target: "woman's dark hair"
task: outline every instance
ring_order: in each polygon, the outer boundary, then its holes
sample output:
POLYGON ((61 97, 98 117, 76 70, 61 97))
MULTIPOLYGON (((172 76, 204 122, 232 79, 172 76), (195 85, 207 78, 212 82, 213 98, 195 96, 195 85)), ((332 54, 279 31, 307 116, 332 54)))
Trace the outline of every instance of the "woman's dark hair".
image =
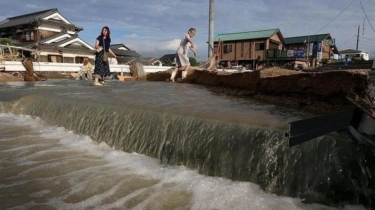
POLYGON ((103 31, 105 28, 107 31, 107 38, 110 39, 110 30, 108 26, 104 26, 101 31, 101 35, 104 36, 103 31))

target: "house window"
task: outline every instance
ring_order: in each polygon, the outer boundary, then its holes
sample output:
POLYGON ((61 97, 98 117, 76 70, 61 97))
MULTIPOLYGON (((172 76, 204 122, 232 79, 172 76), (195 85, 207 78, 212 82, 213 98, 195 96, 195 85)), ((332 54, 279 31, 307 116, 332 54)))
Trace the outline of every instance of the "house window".
POLYGON ((265 44, 263 43, 256 43, 255 46, 255 50, 257 51, 261 51, 265 49, 265 44))
POLYGON ((34 39, 34 32, 32 31, 28 31, 24 32, 23 40, 24 39, 28 41, 33 41, 34 39))
POLYGON ((232 45, 224 45, 224 53, 228 53, 232 52, 232 45))
POLYGON ((63 63, 63 57, 60 55, 48 55, 48 62, 59 63, 63 63))
POLYGON ((79 56, 75 57, 75 61, 74 59, 75 63, 78 63, 83 64, 85 58, 89 59, 87 58, 89 57, 82 57, 79 56))

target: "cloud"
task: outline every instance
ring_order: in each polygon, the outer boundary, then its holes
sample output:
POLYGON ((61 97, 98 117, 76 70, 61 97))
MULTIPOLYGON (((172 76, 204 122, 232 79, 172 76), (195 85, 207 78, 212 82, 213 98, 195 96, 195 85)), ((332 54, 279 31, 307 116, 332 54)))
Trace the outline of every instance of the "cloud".
POLYGON ((163 50, 176 50, 180 44, 181 40, 179 39, 173 39, 173 40, 162 43, 160 43, 162 44, 158 46, 158 49, 163 50))
MULTIPOLYGON (((14 10, 14 0, 0 0, 0 21, 5 18, 53 8, 57 8, 63 16, 73 23, 84 28, 78 35, 88 43, 93 43, 104 25, 110 26, 113 42, 119 43, 123 42, 126 46, 131 46, 137 51, 155 55, 167 52, 174 53, 177 48, 179 41, 189 28, 193 27, 197 29, 197 33, 193 40, 199 48, 198 52, 203 58, 207 53, 209 1, 195 0, 185 1, 177 0, 173 1, 167 0, 152 1, 148 0, 129 0, 125 1, 111 0, 106 0, 106 7, 102 6, 102 1, 94 0, 86 1, 66 0, 57 1, 39 0, 34 4, 27 0, 17 0, 17 4, 25 5, 14 10)), ((357 0, 345 9, 353 0, 336 0, 328 1, 324 0, 306 1, 284 0, 280 4, 280 0, 269 0, 265 1, 253 0, 228 0, 224 1, 215 1, 214 22, 214 34, 279 28, 284 37, 297 36, 320 33, 329 33, 335 38, 338 49, 347 48, 355 48, 356 38, 351 39, 357 32, 358 25, 362 28, 364 14, 357 0), (313 17, 309 27, 308 21, 309 17, 313 17)), ((371 12, 375 10, 375 1, 362 0, 367 16, 375 27, 375 13, 371 12)), ((360 46, 361 50, 372 52, 375 46, 374 41, 360 39, 360 46)), ((365 26, 365 37, 375 37, 375 32, 366 19, 365 26)))
POLYGON ((154 10, 156 12, 160 13, 164 12, 170 8, 171 7, 165 6, 159 4, 157 5, 152 5, 150 6, 152 10, 154 10))
POLYGON ((33 4, 27 4, 25 5, 24 6, 29 9, 35 9, 39 7, 33 4))
POLYGON ((139 37, 136 33, 132 33, 132 34, 125 35, 122 37, 127 38, 135 38, 139 37))

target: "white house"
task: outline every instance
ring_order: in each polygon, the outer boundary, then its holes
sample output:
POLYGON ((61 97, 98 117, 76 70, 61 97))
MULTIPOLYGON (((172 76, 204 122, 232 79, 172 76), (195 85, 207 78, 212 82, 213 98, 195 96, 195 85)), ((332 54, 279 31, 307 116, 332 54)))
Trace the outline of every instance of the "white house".
POLYGON ((370 59, 370 53, 365 51, 356 50, 352 49, 344 49, 346 50, 339 51, 339 55, 340 54, 342 59, 345 59, 346 57, 351 60, 353 59, 368 60, 370 59))

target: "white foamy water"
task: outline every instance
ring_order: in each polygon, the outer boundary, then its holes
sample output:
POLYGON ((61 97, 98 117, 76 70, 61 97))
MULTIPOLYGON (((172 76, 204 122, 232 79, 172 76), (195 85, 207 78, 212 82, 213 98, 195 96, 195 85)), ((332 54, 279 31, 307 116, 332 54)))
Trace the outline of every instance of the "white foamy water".
MULTIPOLYGON (((164 209, 195 209, 199 210, 214 209, 283 209, 287 210, 300 209, 336 209, 316 204, 304 204, 300 199, 279 196, 263 192, 257 185, 247 182, 236 182, 222 178, 204 176, 183 166, 165 166, 160 164, 158 160, 142 155, 134 153, 131 154, 111 148, 103 143, 98 144, 86 136, 77 135, 63 128, 46 125, 42 120, 26 116, 19 116, 1 113, 0 118, 0 189, 0 209, 164 209)), ((359 206, 347 206, 342 209, 366 209, 359 206)))

